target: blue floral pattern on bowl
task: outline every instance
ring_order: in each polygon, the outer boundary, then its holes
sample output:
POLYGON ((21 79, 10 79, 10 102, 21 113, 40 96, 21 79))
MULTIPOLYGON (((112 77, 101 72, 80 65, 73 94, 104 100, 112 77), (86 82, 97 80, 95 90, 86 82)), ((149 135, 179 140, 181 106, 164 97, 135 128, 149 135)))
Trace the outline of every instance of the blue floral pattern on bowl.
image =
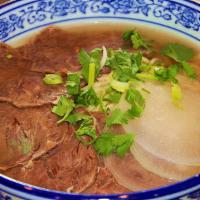
MULTIPOLYGON (((14 40, 18 37, 31 33, 31 31, 53 24, 77 22, 83 21, 87 22, 92 20, 99 21, 103 20, 110 21, 118 20, 122 21, 146 23, 162 28, 170 29, 180 33, 200 43, 200 5, 189 0, 15 0, 10 3, 0 6, 0 41, 9 41, 14 40)), ((0 174, 0 200, 37 199, 37 200, 58 199, 76 200, 99 199, 99 200, 140 199, 200 199, 200 174, 183 182, 170 186, 147 191, 134 193, 113 195, 86 195, 70 194, 42 189, 15 181, 0 174)))
POLYGON ((79 15, 83 18, 87 16, 94 17, 101 16, 102 17, 110 16, 131 17, 138 18, 144 20, 149 19, 156 22, 162 18, 162 22, 166 21, 173 25, 176 24, 180 27, 189 29, 194 32, 199 32, 200 28, 200 11, 190 7, 186 5, 177 2, 166 0, 39 0, 33 2, 27 3, 22 6, 13 9, 0 15, 0 38, 2 41, 6 41, 18 34, 24 31, 39 25, 45 25, 47 21, 53 23, 60 20, 64 20, 68 21, 75 18, 79 15))

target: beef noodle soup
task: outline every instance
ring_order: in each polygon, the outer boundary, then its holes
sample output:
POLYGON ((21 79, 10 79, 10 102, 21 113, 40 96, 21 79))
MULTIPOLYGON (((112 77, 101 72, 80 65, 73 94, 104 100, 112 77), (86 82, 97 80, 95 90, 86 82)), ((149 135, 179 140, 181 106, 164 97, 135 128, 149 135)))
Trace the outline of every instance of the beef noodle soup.
POLYGON ((96 24, 90 24, 82 26, 74 26, 63 29, 56 27, 49 27, 43 30, 34 37, 14 46, 1 43, 0 50, 0 173, 20 181, 44 188, 75 193, 84 193, 103 194, 145 190, 171 184, 183 180, 200 172, 200 114, 198 110, 200 106, 200 85, 199 78, 200 48, 185 39, 149 28, 130 25, 96 24))

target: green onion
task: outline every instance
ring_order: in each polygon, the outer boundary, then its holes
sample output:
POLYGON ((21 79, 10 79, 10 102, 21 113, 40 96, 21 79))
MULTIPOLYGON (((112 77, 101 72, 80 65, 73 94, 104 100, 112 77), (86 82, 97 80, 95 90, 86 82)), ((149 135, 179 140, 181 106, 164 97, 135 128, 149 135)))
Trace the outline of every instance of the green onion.
POLYGON ((62 84, 63 82, 62 78, 60 74, 46 74, 44 78, 43 77, 43 82, 48 85, 53 85, 62 84))
POLYGON ((95 75, 96 67, 94 63, 90 63, 89 66, 89 71, 88 82, 88 86, 91 87, 94 83, 95 79, 95 75))
POLYGON ((117 91, 123 93, 127 91, 129 87, 129 83, 125 82, 121 82, 116 80, 112 80, 111 85, 112 88, 117 91))
POLYGON ((173 84, 171 90, 172 100, 175 106, 176 106, 180 108, 182 107, 180 103, 183 98, 182 92, 180 86, 177 84, 173 84))

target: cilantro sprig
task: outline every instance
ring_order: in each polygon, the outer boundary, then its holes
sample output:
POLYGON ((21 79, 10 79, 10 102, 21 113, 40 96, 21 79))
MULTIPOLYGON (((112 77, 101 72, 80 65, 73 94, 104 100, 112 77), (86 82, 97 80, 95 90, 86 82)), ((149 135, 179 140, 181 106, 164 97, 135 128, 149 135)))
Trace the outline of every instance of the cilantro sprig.
POLYGON ((94 144, 94 146, 95 150, 101 155, 106 156, 112 155, 110 154, 115 153, 119 156, 123 157, 134 141, 134 135, 132 134, 122 134, 118 135, 111 133, 104 132, 106 133, 102 133, 100 137, 98 138, 94 144))
POLYGON ((128 31, 123 34, 123 38, 125 41, 129 41, 131 42, 134 49, 144 48, 147 49, 150 47, 151 47, 151 42, 146 40, 135 30, 130 30, 128 31))

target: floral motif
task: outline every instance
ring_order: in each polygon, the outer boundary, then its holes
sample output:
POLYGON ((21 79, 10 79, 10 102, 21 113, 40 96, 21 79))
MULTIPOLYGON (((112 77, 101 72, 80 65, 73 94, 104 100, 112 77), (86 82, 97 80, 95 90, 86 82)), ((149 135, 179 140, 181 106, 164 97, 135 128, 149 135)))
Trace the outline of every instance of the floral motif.
POLYGON ((0 199, 3 200, 12 200, 13 198, 9 195, 3 192, 0 192, 0 199))
POLYGON ((8 35, 10 31, 10 24, 8 20, 4 18, 5 19, 0 19, 0 39, 2 39, 8 36, 8 35))
POLYGON ((32 25, 36 23, 41 23, 47 20, 62 19, 62 17, 72 16, 76 17, 77 13, 78 14, 86 15, 87 13, 102 14, 104 16, 107 14, 112 15, 121 14, 125 15, 130 13, 133 16, 141 15, 146 16, 151 16, 175 23, 194 31, 200 31, 200 12, 179 3, 169 0, 38 0, 26 5, 13 9, 13 13, 9 15, 6 12, 4 17, 0 19, 0 39, 4 41, 12 34, 12 35, 21 31, 27 27, 27 24, 32 25))

